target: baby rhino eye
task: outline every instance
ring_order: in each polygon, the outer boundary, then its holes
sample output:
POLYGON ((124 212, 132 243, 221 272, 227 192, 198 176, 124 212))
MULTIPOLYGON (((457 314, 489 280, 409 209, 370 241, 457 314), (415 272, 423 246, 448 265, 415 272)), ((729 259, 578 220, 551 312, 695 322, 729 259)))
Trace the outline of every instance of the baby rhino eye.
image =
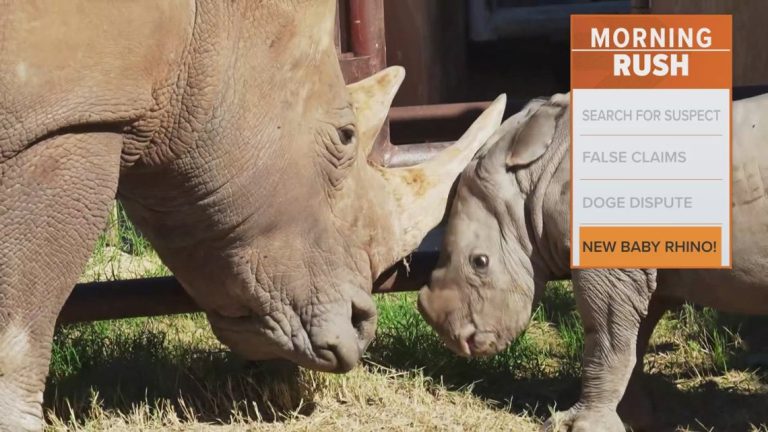
POLYGON ((489 264, 489 257, 484 254, 475 254, 470 257, 470 262, 472 266, 476 270, 483 270, 487 268, 489 264))
POLYGON ((338 134, 340 143, 346 146, 354 143, 356 137, 355 128, 352 126, 345 126, 337 129, 338 134))

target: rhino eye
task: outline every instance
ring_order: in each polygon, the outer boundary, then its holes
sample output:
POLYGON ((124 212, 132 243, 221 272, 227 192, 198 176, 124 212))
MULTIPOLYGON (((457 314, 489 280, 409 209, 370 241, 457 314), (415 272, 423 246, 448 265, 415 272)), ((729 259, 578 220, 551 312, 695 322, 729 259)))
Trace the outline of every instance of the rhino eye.
POLYGON ((345 126, 337 129, 338 134, 340 143, 346 146, 354 143, 356 138, 356 132, 354 126, 348 125, 350 126, 345 126))
POLYGON ((475 254, 470 257, 470 263, 472 267, 476 270, 484 270, 488 267, 489 263, 489 257, 484 254, 475 254))

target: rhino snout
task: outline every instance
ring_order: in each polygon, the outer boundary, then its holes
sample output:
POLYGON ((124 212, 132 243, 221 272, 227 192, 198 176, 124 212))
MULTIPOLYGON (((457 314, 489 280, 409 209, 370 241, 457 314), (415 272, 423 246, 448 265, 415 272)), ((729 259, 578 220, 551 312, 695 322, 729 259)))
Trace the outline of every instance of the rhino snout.
POLYGON ((369 295, 361 291, 359 295, 353 296, 350 303, 344 306, 344 311, 332 311, 325 318, 325 324, 313 328, 311 332, 312 345, 319 361, 318 365, 313 368, 332 372, 343 373, 353 369, 358 363, 375 334, 377 318, 376 306, 369 295))
POLYGON ((279 304, 267 315, 251 313, 241 316, 227 316, 215 311, 209 311, 208 316, 213 330, 220 340, 234 351, 251 360, 261 360, 283 358, 310 369, 327 372, 347 372, 356 366, 375 334, 377 318, 376 307, 370 294, 357 287, 349 286, 336 301, 316 303, 306 308, 296 308, 289 304, 279 304))
POLYGON ((487 356, 495 354, 499 351, 499 346, 497 342, 497 338, 494 332, 486 331, 475 331, 467 340, 467 345, 472 356, 487 356))
POLYGON ((462 313, 461 302, 458 290, 454 288, 437 288, 425 287, 420 290, 418 298, 418 309, 427 322, 435 329, 445 344, 457 354, 469 358, 472 354, 469 342, 476 330, 474 325, 461 319, 462 313))
POLYGON ((459 289, 453 285, 434 283, 434 276, 432 287, 425 287, 420 290, 418 301, 418 309, 427 322, 435 329, 447 347, 457 354, 466 357, 478 357, 489 356, 497 353, 508 345, 508 340, 502 337, 492 328, 487 328, 484 323, 473 320, 459 289))

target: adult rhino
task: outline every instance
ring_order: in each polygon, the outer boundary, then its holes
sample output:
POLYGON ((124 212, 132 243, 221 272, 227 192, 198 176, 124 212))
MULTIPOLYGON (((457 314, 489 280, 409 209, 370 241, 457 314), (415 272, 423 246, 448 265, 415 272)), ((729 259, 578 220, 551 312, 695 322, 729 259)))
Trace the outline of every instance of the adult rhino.
POLYGON ((492 354, 503 349, 528 325, 533 308, 547 281, 568 278, 573 280, 576 304, 585 328, 585 342, 581 398, 571 409, 550 419, 545 428, 552 431, 557 423, 570 431, 624 431, 622 422, 616 411, 621 400, 620 411, 634 430, 658 430, 652 415, 651 404, 642 388, 642 359, 654 327, 667 308, 684 300, 737 313, 768 314, 768 202, 763 174, 768 168, 768 94, 733 103, 733 270, 569 270, 570 237, 569 232, 570 177, 569 148, 570 119, 568 95, 556 95, 548 100, 535 100, 505 122, 462 173, 450 213, 438 267, 432 274, 430 285, 421 290, 418 303, 423 315, 453 351, 466 356, 492 354))
POLYGON ((56 315, 81 272, 117 193, 128 213, 193 298, 203 307, 218 338, 249 359, 283 358, 317 370, 342 372, 354 367, 375 332, 376 312, 370 293, 373 279, 417 246, 424 234, 441 220, 450 186, 470 157, 500 124, 504 106, 503 96, 481 116, 456 145, 421 166, 390 170, 368 163, 366 158, 405 72, 394 67, 345 88, 333 44, 335 0, 295 1, 42 1, 25 0, 0 2, 0 425, 0 430, 40 429, 42 394, 56 315))

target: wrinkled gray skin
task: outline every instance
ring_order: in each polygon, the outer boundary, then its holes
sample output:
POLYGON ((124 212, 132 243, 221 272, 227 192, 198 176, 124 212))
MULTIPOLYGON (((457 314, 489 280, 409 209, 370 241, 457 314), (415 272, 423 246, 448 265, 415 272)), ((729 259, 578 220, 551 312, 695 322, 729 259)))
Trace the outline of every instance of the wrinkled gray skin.
POLYGON ((392 68, 345 88, 333 42, 335 0, 184 0, 90 1, 0 0, 0 430, 39 430, 42 426, 41 401, 56 316, 83 269, 116 195, 181 283, 206 312, 216 335, 235 351, 251 359, 283 358, 316 370, 342 372, 354 367, 374 334, 377 314, 370 293, 373 280, 388 267, 415 248, 424 234, 442 218, 450 185, 483 141, 500 125, 504 96, 453 147, 427 163, 412 168, 386 169, 368 163, 367 156, 403 76, 402 68, 392 68))
POLYGON ((506 121, 463 172, 450 213, 443 250, 429 287, 423 288, 418 299, 421 312, 452 350, 463 355, 489 355, 504 349, 528 324, 532 311, 547 281, 572 277, 577 307, 586 328, 581 400, 568 411, 556 414, 547 424, 546 429, 595 432, 624 430, 616 408, 635 430, 659 430, 642 387, 642 358, 653 330, 664 311, 684 300, 736 313, 761 314, 768 313, 768 205, 764 171, 768 173, 768 94, 733 103, 733 270, 569 270, 569 120, 568 95, 555 95, 548 101, 535 99, 521 112, 506 121))

